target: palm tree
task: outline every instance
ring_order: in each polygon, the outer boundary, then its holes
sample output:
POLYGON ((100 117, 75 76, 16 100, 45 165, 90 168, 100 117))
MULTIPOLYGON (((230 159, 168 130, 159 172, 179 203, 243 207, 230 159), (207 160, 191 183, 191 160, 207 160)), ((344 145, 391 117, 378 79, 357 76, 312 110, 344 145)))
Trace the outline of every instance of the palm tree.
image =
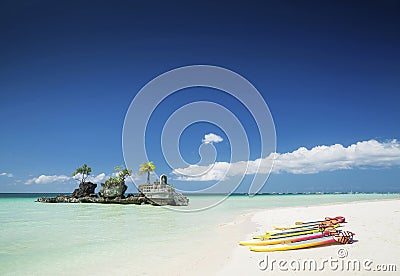
POLYGON ((156 168, 152 161, 150 162, 144 162, 144 163, 140 165, 139 175, 141 175, 147 173, 147 183, 150 184, 150 173, 155 171, 155 167, 156 168))

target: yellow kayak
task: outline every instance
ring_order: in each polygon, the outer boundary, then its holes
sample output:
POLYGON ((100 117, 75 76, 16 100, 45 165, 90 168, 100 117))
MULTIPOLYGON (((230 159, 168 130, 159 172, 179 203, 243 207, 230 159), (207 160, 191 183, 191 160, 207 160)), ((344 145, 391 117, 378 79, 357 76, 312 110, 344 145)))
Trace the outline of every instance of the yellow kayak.
POLYGON ((268 246, 254 246, 250 247, 250 251, 263 252, 267 252, 282 251, 300 249, 318 246, 331 244, 335 243, 348 244, 353 242, 353 237, 355 234, 349 231, 340 231, 332 236, 328 236, 319 238, 302 240, 303 241, 292 242, 287 244, 283 244, 268 246))
POLYGON ((311 234, 292 237, 288 237, 284 238, 267 240, 256 240, 244 241, 240 241, 239 244, 245 246, 263 246, 267 245, 286 244, 302 241, 315 239, 319 238, 324 237, 324 235, 321 231, 320 233, 311 234))
POLYGON ((251 252, 252 251, 259 252, 267 252, 282 251, 299 249, 312 247, 329 244, 332 243, 336 243, 336 240, 332 237, 322 237, 324 238, 320 238, 312 240, 308 240, 300 242, 295 242, 295 243, 276 246, 275 247, 261 246, 250 247, 251 252))
POLYGON ((301 235, 316 233, 321 232, 319 229, 313 229, 311 230, 307 230, 295 232, 287 233, 272 235, 266 234, 252 237, 254 238, 252 239, 259 239, 263 240, 270 239, 276 239, 281 238, 294 236, 301 235))
POLYGON ((284 233, 294 232, 304 230, 310 230, 317 229, 318 227, 318 225, 303 225, 305 226, 301 226, 288 229, 276 229, 272 231, 266 231, 265 234, 268 235, 272 235, 284 233))
POLYGON ((316 223, 311 223, 313 224, 303 224, 288 226, 274 226, 272 227, 276 230, 286 230, 303 228, 308 227, 318 226, 320 224, 316 223))

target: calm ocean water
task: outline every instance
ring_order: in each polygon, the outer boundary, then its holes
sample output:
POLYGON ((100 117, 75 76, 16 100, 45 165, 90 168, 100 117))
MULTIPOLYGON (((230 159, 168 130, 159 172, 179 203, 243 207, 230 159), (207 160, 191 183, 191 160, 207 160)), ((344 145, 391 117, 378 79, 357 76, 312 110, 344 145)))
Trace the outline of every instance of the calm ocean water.
MULTIPOLYGON (((90 274, 103 268, 105 273, 115 266, 115 271, 128 264, 137 268, 133 274, 147 272, 161 260, 165 262, 172 261, 188 253, 188 249, 204 247, 204 243, 218 225, 229 222, 242 213, 252 210, 280 207, 308 206, 331 203, 368 200, 399 199, 400 194, 348 194, 326 195, 263 195, 250 198, 246 196, 232 196, 216 207, 200 212, 191 213, 175 212, 161 207, 128 205, 64 204, 47 204, 33 202, 40 195, 28 194, 0 194, 0 275, 25 275, 90 274), (195 239, 201 235, 202 239, 195 239)), ((194 196, 190 198, 191 204, 204 205, 207 201, 214 202, 216 196, 194 196)), ((335 215, 334 209, 332 213, 326 215, 335 215)))

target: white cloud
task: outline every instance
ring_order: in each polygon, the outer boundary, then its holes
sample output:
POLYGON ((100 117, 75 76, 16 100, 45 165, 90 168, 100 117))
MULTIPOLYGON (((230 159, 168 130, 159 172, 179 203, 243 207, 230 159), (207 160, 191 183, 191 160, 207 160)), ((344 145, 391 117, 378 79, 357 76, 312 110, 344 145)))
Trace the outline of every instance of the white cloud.
POLYGON ((125 182, 130 183, 139 182, 137 181, 144 183, 147 181, 147 175, 143 174, 144 175, 132 174, 131 176, 126 178, 125 182))
POLYGON ((346 147, 340 144, 328 146, 317 146, 309 150, 303 146, 292 152, 280 154, 275 152, 264 158, 255 160, 235 162, 236 163, 219 162, 206 166, 191 165, 185 168, 176 169, 172 172, 177 175, 179 180, 196 181, 224 180, 232 176, 247 174, 255 174, 258 168, 258 173, 263 174, 268 174, 271 167, 271 163, 275 162, 271 173, 309 174, 313 174, 325 171, 330 171, 372 167, 377 168, 384 168, 396 166, 400 166, 400 144, 396 139, 388 142, 379 142, 375 140, 370 140, 356 143, 346 147), (202 171, 207 173, 199 175, 202 171))
POLYGON ((202 140, 203 143, 205 144, 214 143, 218 143, 223 141, 223 138, 213 133, 208 133, 210 134, 206 134, 202 140))
POLYGON ((32 183, 39 184, 46 184, 56 182, 64 182, 72 179, 71 177, 63 175, 41 175, 38 177, 30 179, 25 182, 27 184, 34 184, 32 183))
POLYGON ((106 179, 106 175, 105 173, 101 173, 96 176, 90 176, 88 177, 88 181, 90 181, 94 183, 99 183, 105 180, 106 179))
POLYGON ((13 177, 15 176, 11 173, 8 173, 4 172, 5 173, 0 173, 0 177, 1 176, 11 177, 9 178, 13 177))
POLYGON ((373 167, 378 168, 396 166, 400 166, 400 143, 396 140, 385 142, 379 142, 375 140, 369 140, 355 143, 347 147, 339 144, 328 146, 318 146, 309 150, 303 147, 291 153, 279 154, 275 162, 273 172, 285 172, 297 174, 310 174, 325 171, 329 171, 360 168, 373 167))
MULTIPOLYGON (((72 177, 64 175, 41 175, 38 177, 32 178, 26 181, 25 184, 47 184, 57 182, 65 182, 74 180, 81 179, 81 176, 82 175, 78 174, 72 177)), ((95 176, 89 176, 86 181, 92 181, 90 182, 98 183, 102 181, 107 177, 105 173, 101 173, 95 176)))

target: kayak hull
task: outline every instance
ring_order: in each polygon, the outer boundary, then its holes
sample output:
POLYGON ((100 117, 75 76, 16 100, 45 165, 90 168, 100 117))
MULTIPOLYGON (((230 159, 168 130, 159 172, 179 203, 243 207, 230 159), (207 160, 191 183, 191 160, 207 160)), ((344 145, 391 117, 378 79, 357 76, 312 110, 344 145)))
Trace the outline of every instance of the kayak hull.
POLYGON ((336 243, 335 239, 331 237, 325 237, 313 240, 309 240, 301 242, 296 242, 286 245, 280 245, 275 247, 263 246, 254 246, 250 247, 251 252, 252 251, 259 252, 268 252, 283 251, 300 249, 313 247, 325 245, 333 243, 336 243))
POLYGON ((240 241, 239 244, 245 246, 261 246, 270 245, 283 244, 287 244, 302 241, 315 239, 323 237, 323 233, 315 233, 317 234, 302 235, 304 236, 295 237, 283 238, 279 239, 263 240, 240 241))

